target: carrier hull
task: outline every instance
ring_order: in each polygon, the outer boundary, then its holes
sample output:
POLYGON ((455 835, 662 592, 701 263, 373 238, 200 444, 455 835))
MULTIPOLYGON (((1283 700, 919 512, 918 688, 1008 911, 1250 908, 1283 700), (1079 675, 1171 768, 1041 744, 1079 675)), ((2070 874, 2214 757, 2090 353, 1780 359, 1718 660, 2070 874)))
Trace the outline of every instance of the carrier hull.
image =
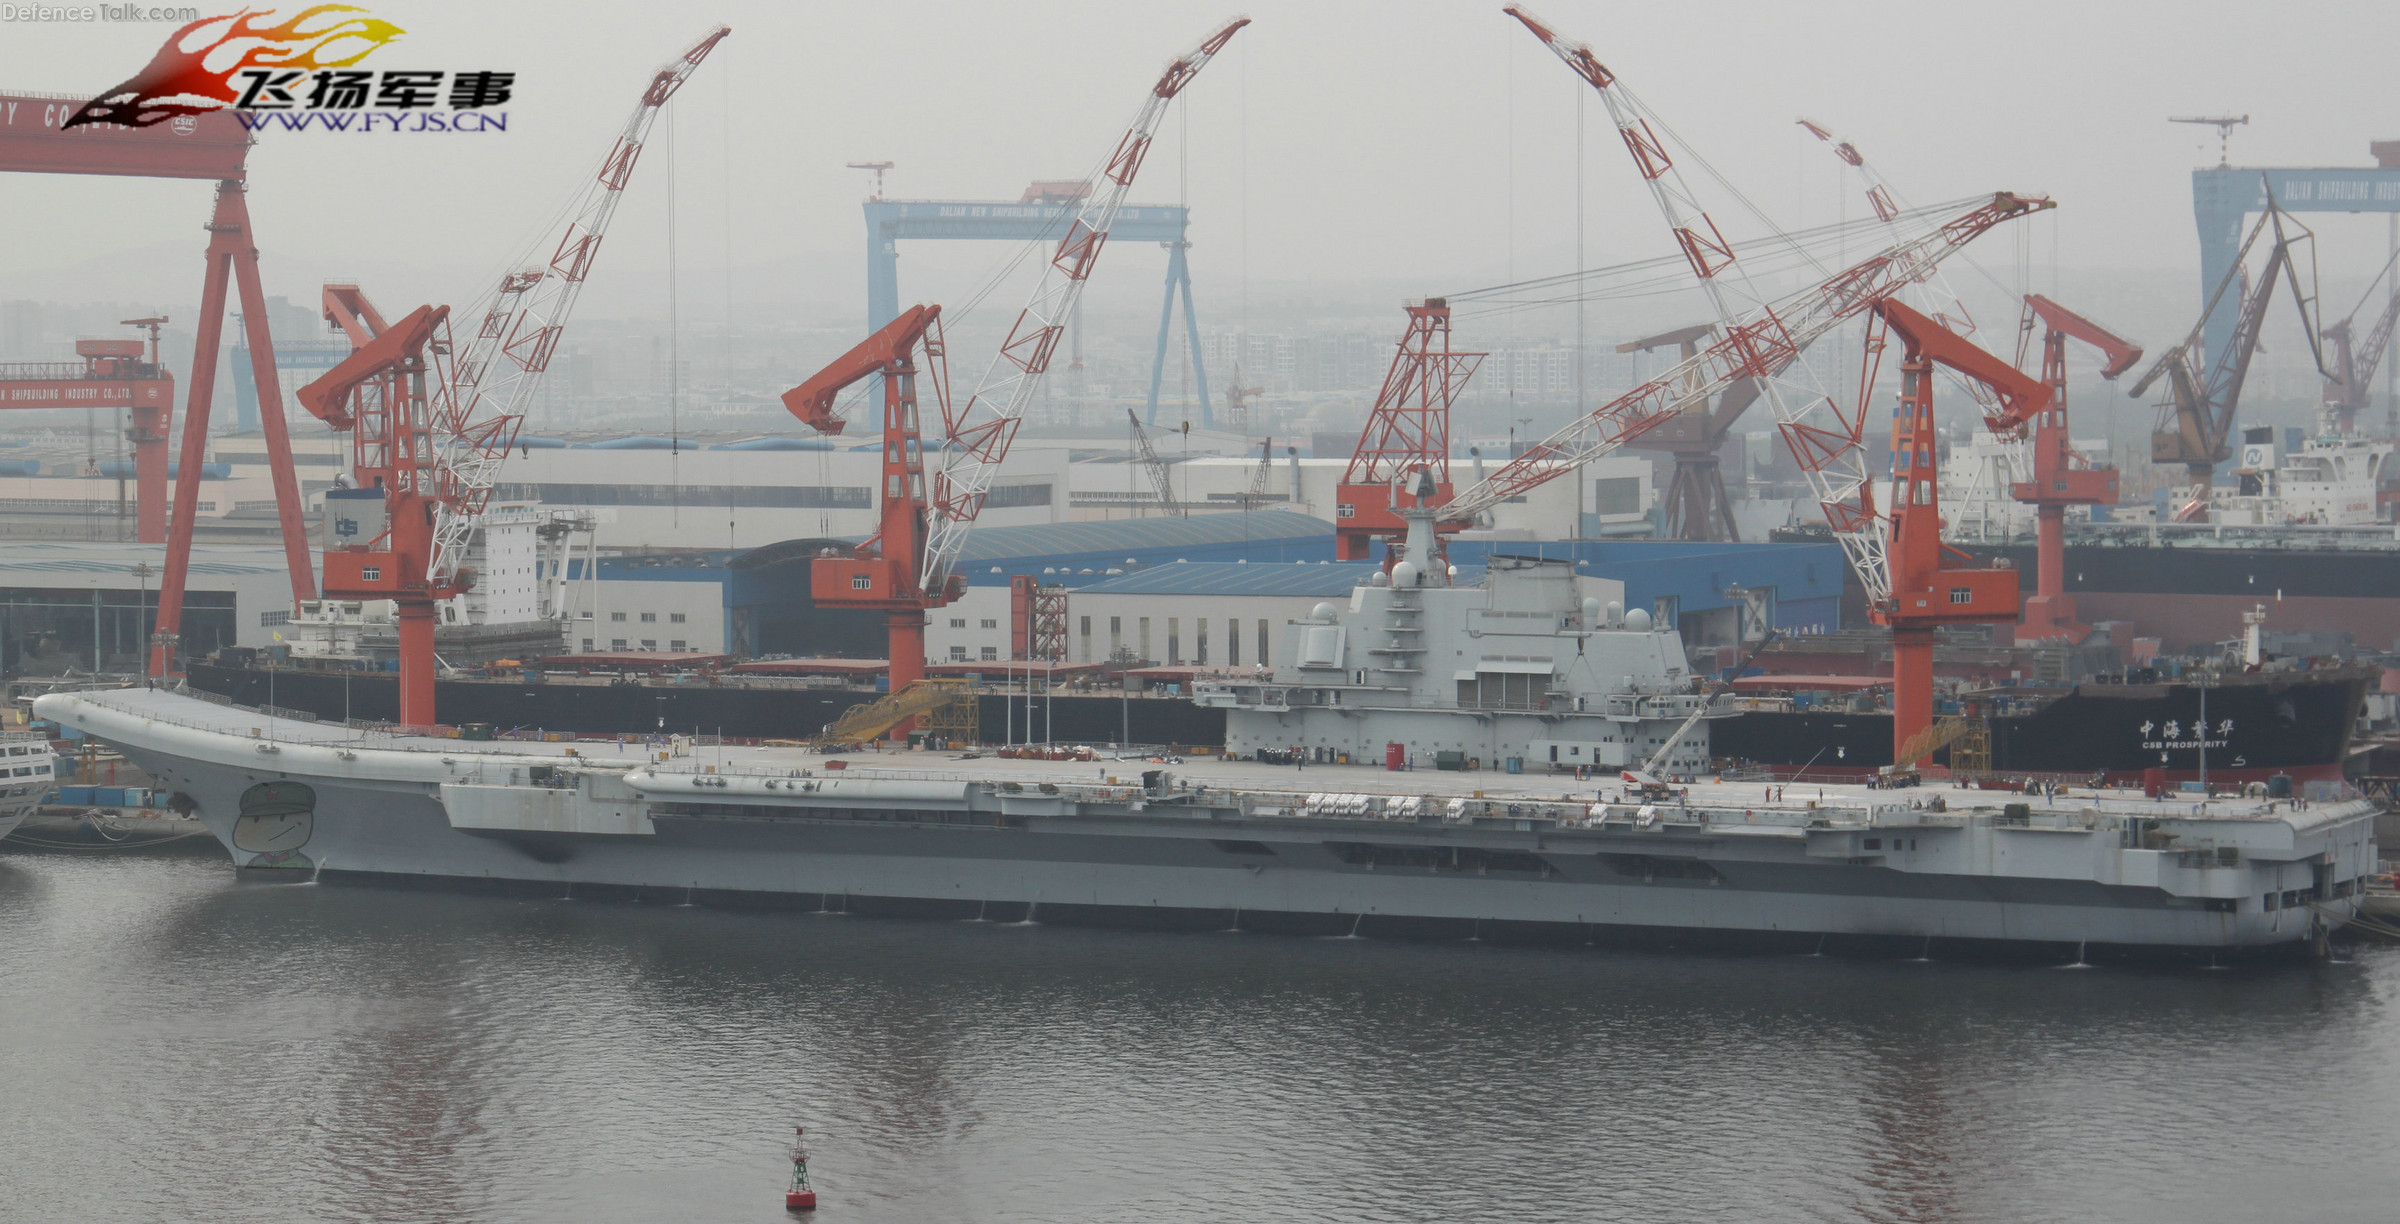
POLYGON ((1635 804, 1430 797, 1414 784, 1449 780, 1394 774, 1418 815, 1397 815, 1401 796, 1362 793, 1379 776, 1363 769, 1308 771, 1294 784, 1351 786, 1381 814, 1317 815, 1322 792, 1265 792, 1255 772, 1159 793, 1094 775, 1061 785, 1031 762, 978 762, 975 777, 927 772, 762 768, 742 749, 715 770, 697 759, 603 761, 562 757, 556 746, 353 738, 161 693, 47 698, 43 714, 102 738, 189 797, 196 814, 254 880, 373 878, 545 894, 774 905, 849 913, 1340 935, 1794 949, 1853 946, 2210 955, 2306 951, 2355 909, 2354 881, 2372 870, 2371 807, 2362 803, 2230 820, 2177 819, 2168 807, 2147 825, 1921 812, 1859 794, 1835 794, 1818 811, 1769 809, 1755 786, 1695 787, 1689 804, 1641 815, 1635 804), (2186 845, 2239 846, 2225 857, 2126 846, 2128 831, 2173 829, 2186 845), (530 781, 551 768, 581 774, 573 787, 530 781))

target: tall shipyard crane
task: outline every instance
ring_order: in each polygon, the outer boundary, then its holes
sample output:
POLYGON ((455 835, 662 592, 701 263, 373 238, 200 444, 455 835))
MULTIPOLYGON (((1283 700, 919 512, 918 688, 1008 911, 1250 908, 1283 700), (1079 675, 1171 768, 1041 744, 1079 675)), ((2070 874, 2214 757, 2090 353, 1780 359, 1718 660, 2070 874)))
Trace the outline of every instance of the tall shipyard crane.
MULTIPOLYGON (((877 370, 886 373, 881 531, 844 555, 821 556, 811 561, 811 596, 819 606, 881 610, 886 614, 891 688, 895 695, 923 676, 925 613, 957 598, 965 583, 952 569, 1027 406, 1036 395, 1061 336, 1149 148, 1166 107, 1249 19, 1238 17, 1166 67, 1106 162, 1103 188, 1085 196, 1043 270, 1042 278, 967 404, 954 408, 947 391, 937 306, 914 307, 781 399, 798 419, 824 433, 840 433, 846 423, 834 412, 834 395, 877 370), (946 443, 930 461, 920 433, 913 353, 926 351, 946 443)), ((893 724, 894 734, 906 733, 910 719, 893 724)))
POLYGON ((2128 391, 2138 399, 2164 376, 2168 395, 2160 405, 2151 447, 2153 464, 2183 464, 2189 480, 2188 495, 2173 517, 2179 522, 2204 521, 2209 510, 2215 465, 2231 457, 2227 440, 2278 279, 2288 284, 2319 372, 2327 374, 2313 316, 2315 278, 2312 258, 2304 289, 2298 249, 2314 236, 2303 226, 2290 222, 2268 193, 2266 210, 2252 228, 2186 340, 2166 350, 2128 391), (2206 323, 2229 292, 2239 300, 2235 329, 2224 352, 2204 352, 2206 323), (2274 239, 2261 273, 2254 281, 2246 276, 2246 258, 2259 239, 2272 228, 2274 239))
MULTIPOLYGON (((1689 357, 1557 431, 1431 513, 1443 523, 1472 523, 1508 499, 1604 456, 1743 379, 1764 378, 1790 364, 1801 346, 1868 312, 1972 240, 2005 221, 2054 206, 2047 199, 1998 193, 1923 235, 1891 246, 1819 283, 1741 315, 1727 332, 1689 357)), ((1783 433, 1794 454, 1822 481, 1820 497, 1837 534, 1849 549, 1858 535, 1878 534, 1879 515, 1863 472, 1864 409, 1845 411, 1828 398, 1821 406, 1830 424, 1806 416, 1784 423, 1783 433)), ((1889 596, 1883 542, 1877 537, 1866 554, 1850 552, 1873 601, 1889 596)))
POLYGON ((1709 346, 1537 444, 1451 502, 1442 519, 1473 519, 1507 498, 1610 452, 1745 379, 1757 379, 1788 447, 1805 472, 1872 605, 1892 597, 1888 545, 1871 485, 1877 473, 1863 440, 1867 409, 1862 397, 1849 410, 1804 377, 1791 399, 1780 385, 1804 348, 1831 330, 1931 276, 1941 261, 2000 222, 2054 206, 2045 198, 2000 193, 1923 234, 1910 237, 1810 288, 1774 301, 1749 282, 1730 242, 1700 204, 1644 107, 1586 45, 1566 39, 1518 5, 1505 8, 1598 93, 1717 317, 1717 337, 1709 346))
POLYGON ((328 286, 325 310, 358 344, 350 356, 297 394, 312 415, 352 434, 355 488, 328 493, 329 536, 324 561, 324 593, 331 598, 393 600, 399 637, 399 723, 434 724, 436 603, 471 589, 476 576, 463 565, 466 547, 535 388, 545 372, 658 113, 729 30, 721 26, 656 72, 597 173, 567 212, 563 228, 541 238, 464 317, 469 322, 463 345, 455 335, 448 306, 422 306, 388 327, 355 286, 328 286))
MULTIPOLYGON (((1943 542, 1939 481, 1939 439, 1933 413, 1933 372, 1937 364, 1992 389, 1995 408, 1986 414, 1986 426, 2006 433, 2048 412, 2052 387, 1991 355, 1937 321, 1890 297, 1874 304, 1875 319, 1903 341, 1900 389, 1892 443, 1894 485, 1888 535, 1889 597, 1870 602, 1870 619, 1892 629, 1894 766, 1907 768, 1939 747, 1933 731, 1933 651, 1939 626, 2013 623, 2019 616, 2018 577, 2010 568, 1951 565, 1965 556, 1943 542)), ((1870 338, 1868 367, 1860 382, 1860 415, 1865 416, 1881 338, 1870 338)))
POLYGON ((2113 382, 2140 361, 2144 350, 2038 293, 2025 297, 2016 365, 2022 371, 2037 324, 2043 329, 2041 377, 2050 401, 2030 418, 2002 415, 1997 422, 2020 432, 2031 429, 2030 480, 2014 484, 2009 492, 2017 501, 2037 507, 2036 594, 2026 599, 2015 637, 2022 644, 2062 638, 2073 645, 2089 635, 2091 629, 2076 620, 2074 600, 2063 589, 2064 510, 2068 505, 2110 505, 2118 501, 2119 477, 2115 468, 2090 465, 2074 452, 2068 425, 2066 355, 2068 340, 2079 341, 2098 349, 2102 356, 2101 378, 2113 382))
MULTIPOLYGON (((921 563, 933 519, 925 473, 917 355, 924 353, 922 370, 945 420, 949 415, 946 353, 936 304, 909 308, 840 358, 782 396, 783 404, 802 422, 825 433, 841 433, 846 423, 836 414, 835 399, 846 388, 880 373, 884 401, 880 415, 882 448, 878 530, 876 535, 842 555, 821 555, 811 563, 811 598, 818 605, 882 611, 887 622, 890 693, 896 698, 924 675, 926 610, 949 603, 963 593, 963 580, 953 578, 932 589, 920 585, 921 563)), ((905 730, 913 717, 894 724, 905 730)))
POLYGON ((949 441, 931 475, 933 524, 921 562, 919 585, 927 591, 941 590, 1029 405, 1034 398, 1091 271, 1148 152, 1167 106, 1250 19, 1242 16, 1225 23, 1195 48, 1167 65, 1101 171, 1105 185, 1085 198, 1051 255, 1033 295, 990 362, 976 390, 954 414, 944 405, 945 435, 949 441))
MULTIPOLYGON (((2324 384, 2319 432, 2343 436, 2355 435, 2358 417, 2370 407, 2373 378, 2386 354, 2396 323, 2400 323, 2400 280, 2393 280, 2382 313, 2371 322, 2363 340, 2354 340, 2353 325, 2381 285, 2400 267, 2400 253, 2396 253, 2372 282, 2347 317, 2322 329, 2322 339, 2334 346, 2333 371, 2324 384)), ((2387 422, 2400 418, 2400 405, 2391 405, 2387 422)))

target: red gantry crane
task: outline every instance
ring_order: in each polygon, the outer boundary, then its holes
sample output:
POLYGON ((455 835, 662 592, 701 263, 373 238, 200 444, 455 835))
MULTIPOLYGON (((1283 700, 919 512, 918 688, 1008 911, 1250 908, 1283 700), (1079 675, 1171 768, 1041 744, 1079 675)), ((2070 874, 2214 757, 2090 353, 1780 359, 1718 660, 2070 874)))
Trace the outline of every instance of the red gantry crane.
MULTIPOLYGON (((1912 742, 1933 722, 1933 652, 1937 628, 1947 625, 2015 622, 2019 609, 2017 574, 2009 568, 1967 568, 1965 555, 1944 543, 1938 483, 1940 439, 1933 418, 1933 370, 1938 364, 1992 389, 1999 409, 1986 424, 1999 433, 2039 418, 2050 406, 2051 388, 1972 344, 1937 321, 1889 297, 1876 303, 1873 312, 1904 343, 1898 410, 1894 418, 1892 499, 1888 537, 1889 596, 1869 602, 1870 619, 1893 630, 1894 766, 1905 768, 1932 749, 1911 755, 1912 742)), ((1882 343, 1870 337, 1868 363, 1861 380, 1862 400, 1873 385, 1882 343)))
MULTIPOLYGON (((840 433, 846 423, 834 412, 833 398, 843 389, 878 371, 895 375, 885 380, 883 480, 878 534, 843 556, 818 556, 811 566, 811 596, 819 606, 881 610, 888 616, 890 691, 896 695, 923 675, 925 613, 958 597, 965 584, 952 568, 1027 407, 1036 394, 1086 282, 1147 153, 1166 107, 1249 19, 1240 17, 1220 27, 1196 48, 1168 64, 1108 158, 1099 189, 1084 196, 1044 268, 1040 282, 995 355, 974 395, 955 411, 947 391, 937 306, 915 306, 781 399, 802 422, 825 433, 840 433), (924 347, 943 427, 938 459, 930 458, 922 441, 913 353, 924 347)), ((913 718, 893 725, 893 735, 905 735, 913 718)))
POLYGON ((2071 644, 2082 641, 2092 630, 2076 620, 2074 599, 2063 591, 2063 524, 2067 505, 2113 505, 2118 501, 2119 481, 2115 468, 2090 465, 2073 451, 2068 425, 2065 355, 2068 341, 2077 340, 2096 348, 2102 355, 2101 377, 2112 382, 2140 361, 2144 350, 2039 294, 2026 296, 2016 365, 2022 369, 2037 321, 2044 329, 2041 379, 2048 391, 2048 404, 2028 421, 1997 421, 2016 430, 2031 429, 2031 481, 2011 485, 2013 499, 2037 507, 2036 593, 2025 600, 2015 639, 2022 644, 2061 639, 2071 644))
MULTIPOLYGON (((1904 285, 1915 283, 1940 261, 2002 222, 2053 207, 2047 199, 1999 193, 1928 232, 1885 249, 1819 283, 1739 317, 1719 338, 1686 359, 1557 431, 1442 505, 1402 513, 1411 528, 1410 548, 1429 547, 1435 524, 1468 526, 1503 502, 1614 451, 1692 406, 1705 403, 1742 379, 1765 378, 1792 362, 1801 348, 1849 320, 1871 312, 1904 285)), ((1888 543, 1870 484, 1864 477, 1846 478, 1846 469, 1866 467, 1858 457, 1866 433, 1866 404, 1847 411, 1827 400, 1822 418, 1795 418, 1782 426, 1787 444, 1811 472, 1826 480, 1819 497, 1873 602, 1887 598, 1890 588, 1884 558, 1888 543)))
POLYGON ((147 357, 141 340, 77 340, 77 362, 28 362, 0 364, 0 409, 68 408, 123 409, 130 416, 125 436, 133 446, 136 493, 135 539, 142 543, 164 543, 167 538, 166 500, 170 476, 167 429, 173 412, 174 378, 161 362, 158 348, 160 328, 169 320, 163 317, 123 320, 123 324, 149 330, 147 357))
MULTIPOLYGON (((0 94, 0 171, 215 180, 215 203, 207 229, 206 262, 170 517, 166 509, 167 467, 165 449, 175 432, 171 400, 162 408, 132 403, 137 484, 137 539, 168 544, 148 667, 152 675, 167 675, 175 659, 219 354, 229 294, 237 299, 249 350, 290 586, 295 603, 314 597, 315 577, 301 516, 301 494, 291 458, 274 353, 258 271, 254 232, 247 208, 246 155, 253 141, 231 110, 182 113, 139 127, 116 119, 92 123, 85 104, 51 95, 0 94)), ((238 34, 224 26, 210 26, 217 46, 182 49, 189 56, 209 54, 238 34)))
POLYGON ((354 285, 327 286, 325 312, 357 345, 349 357, 298 393, 303 406, 328 425, 352 433, 355 488, 327 493, 329 536, 324 561, 324 589, 329 598, 393 600, 399 636, 399 724, 435 725, 435 605, 472 588, 476 575, 463 564, 467 544, 530 399, 553 353, 659 110, 730 30, 720 27, 656 73, 592 181, 586 184, 555 240, 540 239, 541 263, 513 265, 471 313, 466 342, 454 340, 448 306, 422 306, 388 327, 354 285))

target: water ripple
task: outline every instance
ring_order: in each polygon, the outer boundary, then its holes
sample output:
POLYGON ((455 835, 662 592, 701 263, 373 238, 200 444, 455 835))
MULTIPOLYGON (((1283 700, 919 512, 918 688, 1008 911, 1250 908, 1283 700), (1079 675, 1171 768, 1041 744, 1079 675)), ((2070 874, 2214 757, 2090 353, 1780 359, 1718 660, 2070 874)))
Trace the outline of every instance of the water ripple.
POLYGON ((2400 1102, 2400 1046, 2387 1019, 2400 988, 2400 955, 2378 951, 2324 967, 2238 972, 2080 972, 1792 957, 1685 957, 1228 935, 1167 936, 392 891, 241 886, 218 864, 0 858, 0 1065, 12 1219, 544 1221, 773 1219, 790 1126, 810 1126, 827 1219, 1117 1221, 2174 1221, 2366 1216, 2400 1189, 2379 1142, 2400 1102))

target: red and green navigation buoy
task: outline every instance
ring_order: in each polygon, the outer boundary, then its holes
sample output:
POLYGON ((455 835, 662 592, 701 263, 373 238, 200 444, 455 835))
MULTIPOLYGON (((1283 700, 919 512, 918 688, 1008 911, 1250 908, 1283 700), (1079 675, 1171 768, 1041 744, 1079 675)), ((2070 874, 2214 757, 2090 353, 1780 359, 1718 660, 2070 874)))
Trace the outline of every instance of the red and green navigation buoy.
POLYGON ((805 1128, 795 1127, 795 1142, 790 1152, 793 1165, 791 1182, 785 1197, 786 1210, 791 1212, 812 1211, 817 1207, 817 1196, 810 1182, 808 1170, 808 1155, 805 1143, 805 1128))

